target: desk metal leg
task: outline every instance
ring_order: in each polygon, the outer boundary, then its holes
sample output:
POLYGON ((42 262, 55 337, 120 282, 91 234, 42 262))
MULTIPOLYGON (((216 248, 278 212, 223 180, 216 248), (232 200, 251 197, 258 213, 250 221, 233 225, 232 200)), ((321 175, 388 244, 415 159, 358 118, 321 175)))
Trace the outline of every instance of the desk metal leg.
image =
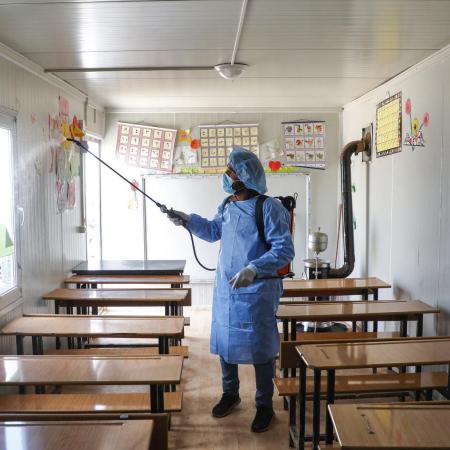
POLYGON ((298 446, 298 450, 304 450, 305 440, 306 414, 306 375, 307 369, 305 364, 303 360, 301 360, 300 363, 299 401, 299 423, 298 446))
MULTIPOLYGON (((422 337, 423 335, 423 315, 419 315, 417 319, 416 336, 418 337, 422 337)), ((416 366, 415 368, 415 372, 419 374, 422 370, 422 366, 416 366)))
POLYGON ((33 355, 38 355, 38 343, 37 341, 38 337, 36 336, 32 336, 32 351, 33 355))
POLYGON ((168 354, 169 352, 168 337, 164 336, 160 336, 158 339, 159 354, 168 354))
POLYGON ((329 405, 334 404, 335 392, 335 371, 336 370, 332 369, 327 371, 327 392, 326 415, 326 444, 333 444, 333 425, 330 413, 328 407, 329 405))
POLYGON ((24 353, 24 348, 23 341, 24 337, 19 335, 17 336, 16 337, 16 350, 18 355, 23 355, 24 353))
POLYGON ((150 409, 152 413, 163 413, 164 411, 164 386, 162 385, 150 385, 150 409))
MULTIPOLYGON (((289 339, 289 321, 287 320, 283 320, 283 339, 286 343, 289 339)), ((283 406, 284 410, 288 410, 288 402, 286 398, 287 397, 283 397, 283 406)), ((285 378, 289 377, 288 376, 288 370, 289 369, 286 368, 282 369, 282 376, 285 378)))
MULTIPOLYGON (((18 355, 23 355, 24 353, 24 348, 23 341, 24 337, 22 336, 16 336, 16 350, 18 355)), ((25 394, 25 386, 19 386, 19 394, 25 394)))
POLYGON ((319 450, 320 430, 320 417, 321 383, 321 370, 314 370, 314 382, 313 405, 313 437, 312 435, 313 443, 313 450, 319 450))
MULTIPOLYGON (((365 289, 363 291, 363 299, 364 301, 368 301, 369 299, 369 290, 365 289)), ((363 321, 362 324, 362 328, 363 332, 367 332, 368 330, 368 323, 367 321, 363 321)))

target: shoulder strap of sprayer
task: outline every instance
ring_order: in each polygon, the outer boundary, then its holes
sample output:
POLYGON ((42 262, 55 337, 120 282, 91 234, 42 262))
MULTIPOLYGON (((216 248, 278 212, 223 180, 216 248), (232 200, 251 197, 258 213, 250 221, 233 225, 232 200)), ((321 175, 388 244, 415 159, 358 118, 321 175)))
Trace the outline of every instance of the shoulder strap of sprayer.
MULTIPOLYGON (((257 199, 255 207, 255 219, 260 239, 268 246, 270 247, 265 238, 264 219, 263 209, 263 205, 265 201, 269 197, 265 195, 260 195, 257 199)), ((272 197, 280 201, 290 214, 291 215, 296 206, 296 196, 278 196, 276 197, 272 197)))
MULTIPOLYGON (((263 242, 269 247, 270 247, 265 238, 265 230, 264 221, 263 204, 269 197, 265 195, 258 195, 255 206, 255 220, 259 236, 262 242, 263 242)), ((296 201, 294 197, 290 196, 283 197, 279 196, 280 197, 273 197, 280 201, 286 209, 290 212, 294 209, 296 205, 296 201)), ((223 209, 231 200, 232 196, 228 196, 223 203, 223 209)))

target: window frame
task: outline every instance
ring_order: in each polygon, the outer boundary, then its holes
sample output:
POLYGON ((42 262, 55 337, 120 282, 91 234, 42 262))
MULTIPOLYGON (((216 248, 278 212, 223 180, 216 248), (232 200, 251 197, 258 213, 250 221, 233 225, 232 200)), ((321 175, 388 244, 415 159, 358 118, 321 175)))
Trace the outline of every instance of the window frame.
POLYGON ((11 309, 11 305, 18 306, 22 301, 22 276, 20 260, 21 260, 20 229, 19 221, 17 217, 19 192, 19 187, 17 169, 18 171, 17 130, 17 114, 13 111, 0 106, 0 127, 10 129, 12 158, 13 206, 12 210, 14 234, 14 241, 16 280, 15 286, 8 290, 0 294, 0 315, 7 312, 5 308, 11 309))
MULTIPOLYGON (((83 175, 82 179, 83 199, 83 206, 84 224, 86 227, 86 258, 88 261, 88 250, 87 227, 87 195, 86 182, 86 158, 94 158, 90 155, 82 152, 82 159, 83 175)), ((99 217, 100 259, 104 258, 103 257, 102 226, 103 225, 102 220, 102 165, 98 160, 98 172, 99 188, 98 192, 99 198, 99 212, 98 210, 99 217)), ((102 145, 103 141, 102 138, 95 134, 88 131, 86 134, 86 138, 87 142, 94 142, 98 144, 98 157, 101 158, 102 154, 102 145)))

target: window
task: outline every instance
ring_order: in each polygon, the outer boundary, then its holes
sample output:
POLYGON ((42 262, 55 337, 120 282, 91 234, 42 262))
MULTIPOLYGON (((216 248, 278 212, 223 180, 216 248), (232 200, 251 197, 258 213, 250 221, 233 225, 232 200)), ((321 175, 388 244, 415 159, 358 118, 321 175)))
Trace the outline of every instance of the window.
POLYGON ((14 206, 15 188, 13 163, 14 157, 14 144, 13 140, 14 134, 14 122, 11 118, 0 113, 0 300, 14 296, 13 300, 16 300, 18 291, 17 274, 17 248, 14 211, 14 206))
MULTIPOLYGON (((84 178, 86 222, 87 254, 87 260, 98 260, 102 259, 101 230, 101 207, 100 184, 100 162, 91 155, 84 153, 84 178)), ((89 150, 100 158, 100 152, 101 142, 96 139, 88 137, 89 150)))

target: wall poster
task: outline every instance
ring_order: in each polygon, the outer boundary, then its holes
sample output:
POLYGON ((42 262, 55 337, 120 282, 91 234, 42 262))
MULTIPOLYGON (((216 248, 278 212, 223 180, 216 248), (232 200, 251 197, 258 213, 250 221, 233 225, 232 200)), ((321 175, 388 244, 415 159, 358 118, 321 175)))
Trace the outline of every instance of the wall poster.
POLYGON ((400 152, 402 148, 402 100, 401 91, 383 101, 377 105, 376 116, 376 135, 375 144, 376 156, 379 157, 389 155, 395 153, 400 152))
POLYGON ((239 146, 247 149, 259 156, 259 124, 222 124, 220 125, 204 125, 200 126, 201 162, 201 167, 208 169, 225 169, 228 157, 234 146, 239 146))
POLYGON ((324 121, 294 121, 292 122, 282 122, 282 145, 286 158, 286 165, 291 166, 298 166, 325 169, 326 163, 326 133, 324 121))
POLYGON ((172 172, 172 164, 175 145, 175 141, 177 133, 177 129, 169 129, 150 126, 125 123, 119 122, 118 127, 116 149, 116 157, 129 165, 152 170, 159 172, 172 172))

